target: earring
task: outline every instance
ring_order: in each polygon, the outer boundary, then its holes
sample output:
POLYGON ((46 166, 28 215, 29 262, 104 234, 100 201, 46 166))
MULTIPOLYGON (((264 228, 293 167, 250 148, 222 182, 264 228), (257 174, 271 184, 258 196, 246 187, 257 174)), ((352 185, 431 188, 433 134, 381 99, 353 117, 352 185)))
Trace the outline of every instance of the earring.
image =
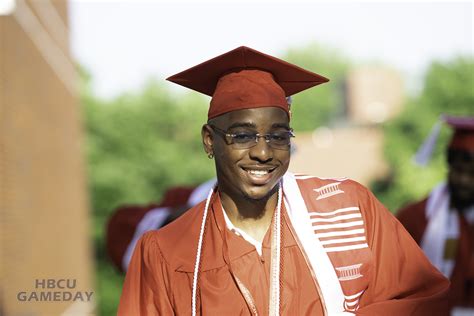
POLYGON ((214 154, 212 153, 208 153, 208 157, 209 159, 213 159, 214 158, 214 154))

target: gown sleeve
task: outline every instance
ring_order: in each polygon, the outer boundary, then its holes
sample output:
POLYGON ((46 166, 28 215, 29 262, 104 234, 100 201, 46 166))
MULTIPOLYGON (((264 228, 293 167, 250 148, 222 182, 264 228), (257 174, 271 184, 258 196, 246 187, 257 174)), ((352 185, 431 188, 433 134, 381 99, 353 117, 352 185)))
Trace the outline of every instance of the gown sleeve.
POLYGON ((126 276, 120 301, 117 316, 124 316, 134 315, 138 316, 161 315, 175 315, 168 294, 169 282, 167 264, 164 259, 160 250, 159 245, 154 235, 157 232, 148 232, 141 237, 136 246, 126 276))
POLYGON ((449 286, 449 282, 429 261, 413 239, 393 215, 375 198, 371 192, 367 191, 366 197, 362 203, 365 213, 369 243, 373 256, 373 265, 371 277, 368 288, 362 296, 359 310, 355 313, 359 315, 448 315, 447 293, 449 286))

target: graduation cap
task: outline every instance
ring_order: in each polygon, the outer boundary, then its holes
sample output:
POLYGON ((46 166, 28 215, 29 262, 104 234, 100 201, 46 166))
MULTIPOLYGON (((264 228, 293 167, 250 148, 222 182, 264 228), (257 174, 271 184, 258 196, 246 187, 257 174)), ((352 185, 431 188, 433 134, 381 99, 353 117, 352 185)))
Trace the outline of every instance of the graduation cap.
POLYGON ((454 149, 470 151, 474 151, 474 116, 452 116, 442 115, 440 119, 432 129, 430 134, 417 152, 414 158, 415 163, 423 166, 427 164, 430 160, 440 132, 441 127, 441 123, 445 123, 454 130, 454 132, 448 145, 448 149, 454 149))
POLYGON ((457 149, 463 150, 474 151, 474 116, 470 117, 450 117, 446 116, 444 119, 447 124, 454 129, 454 133, 448 146, 448 148, 457 149))
POLYGON ((242 46, 204 62, 170 77, 167 80, 207 95, 212 97, 208 114, 208 119, 236 110, 272 106, 281 108, 289 114, 289 103, 287 97, 309 88, 329 81, 329 79, 282 60, 247 47, 242 46))

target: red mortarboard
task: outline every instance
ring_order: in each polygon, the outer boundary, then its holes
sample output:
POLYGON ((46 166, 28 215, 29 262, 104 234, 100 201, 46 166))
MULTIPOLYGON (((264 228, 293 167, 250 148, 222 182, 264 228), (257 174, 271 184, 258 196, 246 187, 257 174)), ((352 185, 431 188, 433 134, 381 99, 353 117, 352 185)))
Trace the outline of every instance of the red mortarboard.
POLYGON ((128 205, 117 208, 107 222, 105 241, 107 254, 116 267, 121 271, 124 271, 123 262, 123 257, 128 247, 134 236, 136 228, 145 215, 150 211, 158 207, 156 204, 151 204, 146 206, 136 205, 128 205))
POLYGON ((286 97, 322 83, 329 81, 329 79, 274 57, 244 46, 241 46, 170 77, 167 80, 213 97, 212 98, 207 118, 210 119, 225 113, 237 110, 252 108, 273 106, 281 108, 289 113, 286 97))
POLYGON ((474 151, 474 117, 459 117, 445 116, 444 121, 454 129, 454 133, 448 146, 449 148, 465 150, 474 151))
MULTIPOLYGON (((186 206, 190 197, 193 192, 194 187, 172 187, 166 191, 160 204, 140 205, 128 205, 117 208, 107 222, 106 235, 106 250, 109 257, 119 270, 123 271, 126 269, 123 265, 124 256, 135 235, 137 228, 140 223, 148 213, 154 210, 158 211, 165 212, 165 208, 176 208, 186 206)), ((155 229, 160 227, 154 227, 155 229)))
POLYGON ((187 205, 188 200, 192 193, 195 189, 195 187, 177 186, 178 187, 173 187, 169 189, 165 192, 164 197, 158 207, 177 207, 187 205))

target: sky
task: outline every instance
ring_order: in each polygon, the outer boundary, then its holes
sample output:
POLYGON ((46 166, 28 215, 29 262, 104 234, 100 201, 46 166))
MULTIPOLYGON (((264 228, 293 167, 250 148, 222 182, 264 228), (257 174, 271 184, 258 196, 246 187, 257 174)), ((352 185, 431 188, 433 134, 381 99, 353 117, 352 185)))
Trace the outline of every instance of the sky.
POLYGON ((433 60, 447 60, 459 55, 474 55, 473 28, 473 1, 455 2, 377 2, 337 1, 333 2, 245 1, 234 3, 187 1, 164 2, 160 1, 91 1, 69 0, 70 16, 71 48, 74 58, 91 72, 93 80, 93 89, 101 97, 110 98, 124 92, 138 89, 148 78, 153 77, 160 81, 173 74, 242 45, 246 45, 271 55, 282 56, 289 47, 304 47, 311 42, 337 49, 358 64, 381 62, 399 70, 406 80, 409 89, 415 89, 420 86, 424 72, 433 60))

